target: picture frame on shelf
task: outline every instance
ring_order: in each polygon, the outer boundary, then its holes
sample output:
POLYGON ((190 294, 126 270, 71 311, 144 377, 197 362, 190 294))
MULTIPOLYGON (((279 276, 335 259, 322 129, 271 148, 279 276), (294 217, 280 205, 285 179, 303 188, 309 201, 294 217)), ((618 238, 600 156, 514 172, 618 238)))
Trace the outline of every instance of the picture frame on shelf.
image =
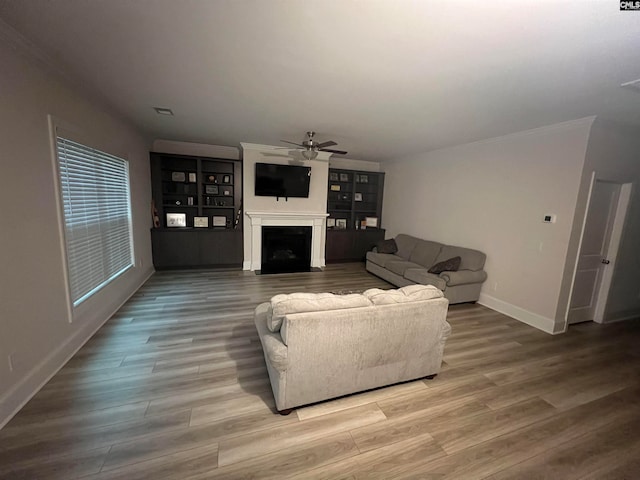
POLYGON ((178 227, 186 227, 186 213, 166 213, 166 225, 171 228, 178 227))
POLYGON ((366 227, 371 228, 377 228, 378 226, 378 217, 366 217, 365 219, 366 227))
POLYGON ((347 227, 347 219, 343 219, 336 219, 336 228, 341 229, 346 229, 347 227))
POLYGON ((341 182, 348 182, 349 180, 349 175, 346 173, 340 173, 339 176, 341 182))
POLYGON ((224 216, 213 216, 212 219, 212 226, 215 227, 226 227, 226 217, 224 216))
POLYGON ((195 172, 189 172, 188 175, 188 181, 191 183, 196 183, 197 181, 197 177, 195 172))
POLYGON ((232 191, 230 187, 222 187, 221 191, 223 196, 230 196, 232 195, 232 191))
POLYGON ((205 216, 203 217, 197 216, 195 217, 194 218, 194 227, 201 228, 207 228, 209 225, 209 218, 205 216))
POLYGON ((171 180, 175 182, 185 182, 186 178, 185 172, 181 172, 173 171, 171 174, 171 180))
POLYGON ((339 191, 341 190, 341 186, 336 184, 332 184, 330 187, 330 190, 333 191, 339 191))
POLYGON ((205 194, 212 195, 218 195, 219 193, 219 187, 216 185, 205 185, 205 194))
POLYGON ((363 200, 363 198, 362 193, 358 192, 357 191, 354 195, 354 201, 358 202, 362 202, 363 200))
POLYGON ((362 219, 360 222, 360 229, 364 230, 365 229, 367 228, 366 219, 362 219))
POLYGON ((231 183, 231 176, 229 175, 224 175, 223 178, 222 183, 228 184, 231 183))
POLYGON ((368 175, 360 174, 359 177, 359 183, 368 183, 368 175))
POLYGON ((333 228, 337 225, 336 224, 335 218, 327 218, 327 227, 329 228, 333 228))
POLYGON ((329 180, 332 181, 339 181, 339 177, 338 173, 334 172, 331 172, 329 175, 329 180))

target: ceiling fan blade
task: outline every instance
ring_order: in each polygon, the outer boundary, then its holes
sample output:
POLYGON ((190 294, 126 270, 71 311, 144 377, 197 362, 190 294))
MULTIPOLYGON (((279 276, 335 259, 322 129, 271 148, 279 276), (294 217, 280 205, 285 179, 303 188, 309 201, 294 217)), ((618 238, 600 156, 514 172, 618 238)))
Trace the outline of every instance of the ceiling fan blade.
POLYGON ((302 148, 306 148, 303 145, 288 141, 284 140, 280 140, 281 142, 290 144, 295 145, 302 148))
POLYGON ((319 151, 328 152, 336 154, 345 155, 349 152, 345 151, 337 150, 321 148, 320 147, 319 151))
POLYGON ((321 149, 326 147, 333 146, 337 145, 337 143, 333 141, 325 141, 327 142, 323 142, 316 145, 317 148, 321 149))

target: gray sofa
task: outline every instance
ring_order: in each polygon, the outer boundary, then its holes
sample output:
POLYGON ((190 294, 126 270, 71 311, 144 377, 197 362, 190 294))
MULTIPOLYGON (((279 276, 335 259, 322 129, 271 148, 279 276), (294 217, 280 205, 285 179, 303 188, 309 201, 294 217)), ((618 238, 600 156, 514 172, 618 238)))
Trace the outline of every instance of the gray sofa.
POLYGON ((433 285, 443 291, 445 296, 451 304, 478 301, 482 285, 488 276, 483 269, 487 255, 479 251, 466 248, 446 245, 436 242, 421 239, 404 234, 400 234, 395 239, 397 250, 395 254, 381 253, 376 251, 368 252, 366 256, 366 270, 398 287, 415 284, 433 285), (458 271, 447 271, 437 274, 427 272, 433 265, 457 256, 461 257, 461 263, 458 271))
POLYGON ((370 389, 424 377, 433 377, 440 371, 444 346, 451 329, 446 319, 448 304, 441 291, 431 286, 414 285, 396 290, 369 289, 362 294, 343 295, 300 293, 274 296, 270 302, 259 305, 255 311, 255 322, 262 345, 277 410, 286 415, 295 407, 370 389))

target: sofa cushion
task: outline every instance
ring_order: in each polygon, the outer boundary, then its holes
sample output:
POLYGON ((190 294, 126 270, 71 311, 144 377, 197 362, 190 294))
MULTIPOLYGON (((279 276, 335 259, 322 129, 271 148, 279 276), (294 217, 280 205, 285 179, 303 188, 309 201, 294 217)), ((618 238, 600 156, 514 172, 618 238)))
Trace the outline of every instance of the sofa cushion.
POLYGON ((424 285, 432 285, 441 290, 443 290, 446 288, 447 284, 445 279, 441 278, 437 275, 430 273, 424 268, 412 268, 406 270, 404 276, 405 279, 424 285))
POLYGON ((443 297, 443 293, 435 287, 428 285, 410 285, 397 290, 384 290, 375 288, 367 290, 362 294, 375 305, 382 305, 420 301, 443 297))
POLYGON ((410 256, 420 239, 404 234, 400 234, 395 237, 395 241, 397 245, 398 249, 397 255, 405 260, 409 260, 410 256))
POLYGON ((388 262, 393 261, 400 261, 404 259, 394 254, 389 254, 373 252, 369 251, 366 255, 366 259, 371 262, 384 268, 388 262))
POLYGON ((450 246, 444 245, 435 262, 440 262, 459 255, 461 258, 460 270, 474 270, 472 271, 482 270, 484 266, 486 258, 485 254, 479 251, 462 247, 450 246))
POLYGON ((276 332, 280 330, 284 316, 288 314, 330 310, 334 310, 372 306, 370 300, 365 296, 361 294, 337 295, 329 293, 293 293, 291 294, 282 294, 272 297, 269 311, 267 315, 267 326, 271 332, 276 332))
POLYGON ((411 253, 409 260, 410 261, 424 267, 428 268, 433 265, 443 245, 437 242, 425 240, 419 240, 411 253))
POLYGON ((380 241, 376 244, 376 248, 378 253, 389 254, 393 254, 397 252, 398 248, 396 243, 394 239, 388 239, 380 241))
POLYGON ((384 267, 391 272, 403 277, 405 271, 409 268, 414 268, 418 267, 421 268, 420 265, 416 264, 412 262, 401 260, 396 260, 392 261, 388 261, 384 267))
POLYGON ((461 261, 461 256, 456 256, 441 262, 437 263, 427 270, 429 272, 438 275, 445 271, 455 272, 459 270, 460 265, 461 261))

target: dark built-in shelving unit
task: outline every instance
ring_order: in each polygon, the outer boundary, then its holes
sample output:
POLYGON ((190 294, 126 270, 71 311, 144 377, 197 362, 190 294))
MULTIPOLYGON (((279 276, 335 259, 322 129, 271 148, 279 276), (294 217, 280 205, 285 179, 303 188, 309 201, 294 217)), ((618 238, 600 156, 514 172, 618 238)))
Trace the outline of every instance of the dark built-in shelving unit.
POLYGON ((327 262, 332 263, 364 260, 366 253, 379 241, 384 239, 385 231, 382 227, 382 207, 384 183, 384 173, 341 169, 329 169, 329 176, 327 200, 328 225, 335 224, 335 226, 328 226, 327 232, 325 257, 327 262), (377 228, 363 227, 362 223, 368 217, 377 218, 377 228))
POLYGON ((153 200, 158 214, 158 226, 152 229, 153 260, 156 268, 212 267, 221 266, 241 266, 243 251, 242 220, 242 165, 240 161, 203 157, 157 153, 150 153, 153 200), (185 226, 173 226, 168 217, 172 214, 184 214, 185 226), (207 227, 196 227, 196 216, 201 220, 206 217, 207 227))

